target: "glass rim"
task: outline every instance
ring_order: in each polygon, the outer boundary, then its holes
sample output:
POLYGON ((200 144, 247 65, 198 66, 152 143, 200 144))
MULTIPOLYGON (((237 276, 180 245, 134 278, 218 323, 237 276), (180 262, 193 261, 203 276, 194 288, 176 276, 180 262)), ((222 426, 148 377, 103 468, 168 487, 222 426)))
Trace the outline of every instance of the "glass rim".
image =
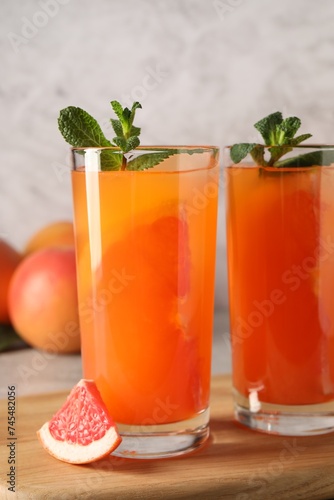
MULTIPOLYGON (((266 145, 259 143, 253 143, 260 146, 267 150, 273 147, 289 147, 293 149, 329 149, 333 148, 334 150, 334 144, 322 143, 305 144, 293 145, 289 146, 288 144, 282 145, 276 146, 278 145, 266 145)), ((227 145, 222 148, 225 150, 231 150, 232 146, 236 144, 242 144, 240 143, 236 143, 231 145, 227 145)))
MULTIPOLYGON (((83 171, 88 172, 105 172, 109 174, 121 171, 133 174, 146 174, 150 171, 152 174, 171 173, 183 173, 195 170, 206 170, 218 165, 220 151, 219 147, 205 145, 197 146, 193 145, 189 146, 183 145, 165 146, 161 145, 155 146, 148 146, 140 146, 126 153, 116 146, 97 147, 93 146, 87 147, 71 147, 72 165, 72 171, 79 171, 81 167, 85 167, 83 171), (145 156, 149 157, 150 155, 166 153, 166 160, 170 155, 177 159, 181 163, 185 162, 184 168, 178 168, 168 169, 160 168, 156 170, 152 168, 135 170, 125 168, 124 170, 118 168, 112 169, 106 169, 102 168, 102 163, 100 163, 103 153, 109 151, 111 156, 120 158, 122 157, 129 161, 135 160, 145 156), (188 165, 183 156, 200 158, 199 157, 203 156, 205 165, 198 166, 188 165), (80 159, 80 166, 76 163, 79 157, 83 158, 83 165, 80 159), (215 165, 211 165, 214 161, 215 165), (89 159, 88 163, 85 161, 89 159)), ((163 164, 163 161, 159 163, 163 164)))
POLYGON ((132 154, 138 151, 155 151, 174 150, 178 150, 182 153, 183 150, 193 150, 200 149, 204 151, 218 153, 220 148, 218 147, 220 146, 208 145, 150 145, 141 145, 127 153, 123 153, 119 147, 115 146, 101 146, 73 147, 69 148, 74 152, 78 151, 93 150, 101 151, 105 150, 109 150, 121 153, 122 154, 132 154))

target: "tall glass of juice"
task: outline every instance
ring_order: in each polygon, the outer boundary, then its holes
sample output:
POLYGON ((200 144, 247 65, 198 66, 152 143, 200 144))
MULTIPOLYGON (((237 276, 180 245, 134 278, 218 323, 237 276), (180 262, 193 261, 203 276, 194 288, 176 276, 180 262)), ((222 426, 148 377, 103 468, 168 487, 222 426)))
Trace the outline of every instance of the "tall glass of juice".
POLYGON ((94 379, 109 410, 117 424, 123 440, 116 454, 133 458, 166 457, 186 453, 200 446, 209 435, 209 400, 213 318, 218 176, 218 150, 214 147, 178 147, 141 147, 131 152, 131 161, 145 153, 148 167, 155 163, 157 153, 166 158, 153 168, 117 171, 100 169, 104 154, 121 154, 116 148, 93 148, 73 149, 74 167, 72 173, 77 260, 79 305, 84 378, 94 379))
POLYGON ((254 429, 286 435, 307 435, 334 431, 334 165, 319 161, 329 150, 330 146, 301 146, 292 148, 280 168, 259 166, 249 155, 242 163, 233 164, 228 147, 224 152, 227 206, 227 234, 229 297, 233 362, 233 381, 236 419, 254 429), (314 166, 303 166, 301 156, 314 154, 314 166))

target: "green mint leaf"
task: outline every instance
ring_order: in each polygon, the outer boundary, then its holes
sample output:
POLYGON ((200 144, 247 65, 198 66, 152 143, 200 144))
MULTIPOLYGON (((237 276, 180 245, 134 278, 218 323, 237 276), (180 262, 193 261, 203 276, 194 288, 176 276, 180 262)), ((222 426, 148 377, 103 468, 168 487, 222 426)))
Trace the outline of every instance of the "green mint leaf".
POLYGON ((128 138, 128 133, 131 126, 129 122, 131 116, 131 112, 127 107, 123 109, 122 105, 117 101, 113 100, 115 101, 111 101, 111 105, 121 124, 122 128, 122 134, 124 138, 128 138))
POLYGON ((67 142, 74 147, 109 147, 114 145, 110 141, 106 139, 97 121, 85 111, 77 107, 71 106, 60 111, 58 122, 59 129, 66 142, 67 142))
POLYGON ((244 159, 253 149, 256 145, 255 143, 238 143, 240 144, 236 144, 231 147, 230 154, 231 158, 234 163, 238 163, 244 159))
POLYGON ((292 138, 289 143, 290 143, 291 146, 295 146, 299 144, 305 140, 313 136, 311 135, 313 134, 302 134, 302 135, 292 138))
POLYGON ((126 142, 126 147, 124 150, 126 153, 134 149, 140 145, 140 141, 138 137, 136 136, 131 136, 126 142))
POLYGON ((140 102, 137 101, 133 103, 131 110, 131 112, 133 115, 133 117, 136 110, 136 109, 140 109, 138 108, 142 109, 142 104, 141 106, 140 102))
POLYGON ((259 131, 263 138, 266 145, 273 145, 276 143, 275 139, 277 132, 277 126, 281 124, 283 120, 282 112, 276 112, 269 115, 256 123, 255 123, 254 127, 259 131))
POLYGON ((141 132, 141 128, 133 126, 132 126, 130 130, 130 135, 133 136, 139 136, 141 132))
POLYGON ((169 157, 177 153, 178 150, 171 150, 169 151, 165 151, 154 153, 145 153, 137 157, 132 160, 128 161, 127 170, 135 171, 136 170, 140 171, 148 169, 153 167, 157 165, 169 157))
POLYGON ((130 128, 130 126, 131 112, 128 107, 124 108, 121 122, 122 122, 123 125, 126 125, 127 128, 130 128))
POLYGON ((119 102, 115 100, 114 100, 110 103, 112 107, 112 108, 116 115, 122 123, 123 117, 123 108, 119 102))
POLYGON ((300 155, 280 161, 275 164, 275 167, 281 168, 288 167, 299 167, 322 166, 328 166, 334 163, 334 149, 324 149, 300 155))
POLYGON ((116 137, 113 139, 115 144, 124 152, 127 152, 125 151, 127 147, 127 142, 125 138, 123 137, 116 137))
POLYGON ((295 117, 289 117, 285 119, 284 119, 280 126, 280 129, 284 132, 285 138, 285 143, 289 140, 287 139, 292 139, 301 125, 301 121, 299 118, 295 117))
POLYGON ((115 119, 112 119, 110 120, 114 131, 117 137, 123 137, 123 130, 122 125, 120 121, 115 119))
POLYGON ((114 140, 115 144, 125 153, 127 153, 133 149, 134 149, 139 146, 140 142, 139 138, 137 136, 133 136, 128 139, 126 139, 123 137, 115 137, 114 140))
POLYGON ((171 156, 182 153, 191 155, 196 154, 203 153, 203 149, 199 148, 195 148, 193 149, 173 149, 158 151, 155 153, 144 153, 131 160, 128 161, 127 166, 127 170, 140 170, 140 171, 152 168, 171 156))
MULTIPOLYGON (((115 145, 106 139, 100 127, 95 119, 85 111, 80 108, 73 107, 69 107, 60 111, 60 115, 58 121, 59 129, 66 141, 70 143, 74 147, 110 147, 115 145)), ((111 150, 106 150, 101 152, 101 170, 119 170, 122 163, 122 155, 111 150)))
POLYGON ((137 102, 134 102, 132 106, 130 115, 129 119, 129 123, 131 127, 132 126, 135 115, 136 110, 138 109, 142 109, 142 107, 140 103, 136 101, 137 102))
POLYGON ((101 170, 106 171, 113 171, 120 170, 122 164, 123 158, 121 151, 109 150, 105 150, 101 151, 101 170))
POLYGON ((121 125, 122 123, 124 137, 128 138, 130 134, 131 124, 130 126, 131 112, 129 109, 130 108, 124 108, 123 113, 123 117, 121 121, 121 125))

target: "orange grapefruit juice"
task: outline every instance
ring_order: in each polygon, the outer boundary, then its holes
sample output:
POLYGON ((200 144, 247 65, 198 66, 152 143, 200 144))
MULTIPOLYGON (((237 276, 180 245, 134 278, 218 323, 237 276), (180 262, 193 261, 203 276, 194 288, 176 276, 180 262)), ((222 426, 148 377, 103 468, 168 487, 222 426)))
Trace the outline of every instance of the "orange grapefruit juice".
POLYGON ((77 250, 78 286, 84 377, 94 379, 109 410, 118 423, 142 425, 163 424, 191 418, 208 407, 210 378, 214 288, 218 165, 214 163, 202 168, 179 170, 175 160, 169 160, 170 170, 154 169, 141 172, 85 172, 83 168, 72 172, 77 250))
POLYGON ((233 351, 233 387, 246 398, 255 390, 260 401, 274 404, 297 405, 322 403, 334 399, 334 253, 334 167, 313 167, 301 169, 262 169, 256 166, 234 165, 225 169, 227 184, 227 233, 230 310, 233 351))

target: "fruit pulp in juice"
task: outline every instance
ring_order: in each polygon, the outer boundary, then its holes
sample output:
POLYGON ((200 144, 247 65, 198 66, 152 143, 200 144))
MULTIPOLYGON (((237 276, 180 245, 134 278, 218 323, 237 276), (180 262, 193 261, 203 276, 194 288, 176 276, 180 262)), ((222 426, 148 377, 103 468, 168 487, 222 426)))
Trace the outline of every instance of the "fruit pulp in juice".
POLYGON ((191 418, 208 407, 211 363, 217 197, 217 165, 213 168, 180 172, 84 172, 79 170, 72 173, 76 230, 79 306, 84 376, 95 380, 105 402, 116 422, 126 424, 163 424, 191 418))
POLYGON ((319 167, 277 170, 240 165, 226 168, 227 182, 227 231, 230 310, 233 358, 233 387, 246 398, 254 391, 260 401, 274 404, 297 405, 322 403, 334 399, 334 200, 334 167, 319 167))

